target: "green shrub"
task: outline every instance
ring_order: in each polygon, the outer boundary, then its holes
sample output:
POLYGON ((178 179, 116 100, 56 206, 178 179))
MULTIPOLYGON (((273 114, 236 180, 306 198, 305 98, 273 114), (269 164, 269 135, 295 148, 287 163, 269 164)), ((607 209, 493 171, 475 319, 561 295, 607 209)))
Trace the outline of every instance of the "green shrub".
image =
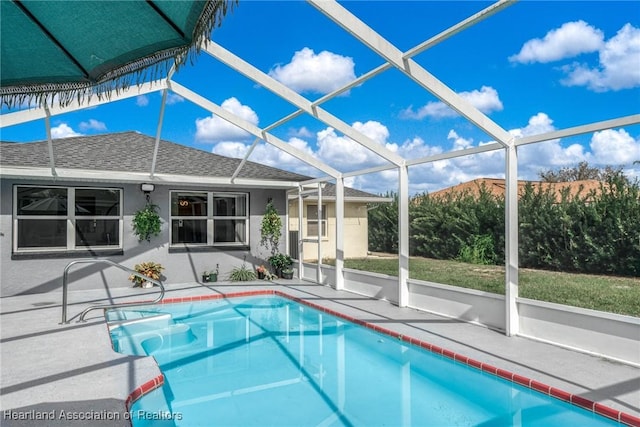
POLYGON ((251 269, 247 267, 245 263, 238 267, 234 267, 231 271, 229 275, 229 279, 233 282, 246 281, 256 280, 256 276, 255 272, 251 269))

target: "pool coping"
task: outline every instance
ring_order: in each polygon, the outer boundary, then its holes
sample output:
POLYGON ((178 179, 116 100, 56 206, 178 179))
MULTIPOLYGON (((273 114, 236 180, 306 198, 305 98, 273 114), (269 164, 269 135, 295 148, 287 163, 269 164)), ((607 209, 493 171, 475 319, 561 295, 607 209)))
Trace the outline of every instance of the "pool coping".
MULTIPOLYGON (((640 427, 640 418, 579 396, 520 375, 476 360, 424 341, 413 338, 345 314, 322 306, 279 290, 266 289, 206 295, 167 298, 157 304, 165 304, 182 303, 265 295, 274 295, 282 297, 367 328, 421 348, 492 375, 499 377, 581 408, 631 427, 640 427)), ((126 412, 130 411, 133 404, 143 396, 160 387, 164 384, 164 376, 161 374, 144 383, 130 393, 125 402, 126 412)))

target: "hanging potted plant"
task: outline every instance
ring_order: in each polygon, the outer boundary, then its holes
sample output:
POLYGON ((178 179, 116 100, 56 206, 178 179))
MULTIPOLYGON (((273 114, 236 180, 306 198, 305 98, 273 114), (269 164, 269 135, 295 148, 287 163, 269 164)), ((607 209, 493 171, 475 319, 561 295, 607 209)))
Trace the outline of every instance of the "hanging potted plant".
POLYGON ((145 240, 150 243, 151 238, 159 235, 161 231, 161 224, 162 222, 158 212, 158 206, 148 202, 147 203, 144 208, 139 210, 135 213, 132 221, 133 229, 133 233, 137 236, 139 241, 145 240))
POLYGON ((269 201, 266 206, 261 225, 261 245, 267 248, 272 256, 278 252, 278 248, 282 227, 282 221, 277 211, 273 205, 272 201, 269 201))

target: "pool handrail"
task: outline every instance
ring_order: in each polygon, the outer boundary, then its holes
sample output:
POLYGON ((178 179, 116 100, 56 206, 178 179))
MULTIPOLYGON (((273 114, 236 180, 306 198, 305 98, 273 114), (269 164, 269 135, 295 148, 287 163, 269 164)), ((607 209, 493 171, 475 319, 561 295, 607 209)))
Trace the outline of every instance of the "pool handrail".
POLYGON ((139 277, 160 287, 160 293, 157 298, 151 301, 141 302, 127 302, 115 304, 92 305, 84 310, 80 313, 78 322, 85 322, 84 318, 88 312, 97 309, 102 309, 117 308, 132 305, 151 305, 160 302, 163 298, 165 293, 165 289, 161 281, 150 278, 138 272, 108 259, 97 259, 92 258, 88 259, 80 259, 72 261, 64 268, 62 289, 63 293, 62 300, 62 320, 60 324, 68 324, 67 317, 67 312, 68 276, 69 269, 75 264, 88 263, 101 263, 116 267, 134 276, 139 277))

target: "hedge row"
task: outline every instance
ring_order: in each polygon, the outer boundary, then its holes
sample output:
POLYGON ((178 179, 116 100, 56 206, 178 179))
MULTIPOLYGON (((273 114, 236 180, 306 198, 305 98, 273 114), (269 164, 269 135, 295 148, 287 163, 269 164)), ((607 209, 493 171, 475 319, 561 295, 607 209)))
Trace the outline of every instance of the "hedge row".
MULTIPOLYGON (((618 174, 601 183, 600 191, 570 195, 568 188, 558 197, 552 190, 528 184, 519 199, 519 261, 521 267, 577 272, 635 276, 640 276, 640 184, 633 182, 618 174)), ((453 193, 437 198, 424 194, 412 198, 409 205, 410 227, 410 255, 441 259, 456 259, 469 262, 488 264, 504 264, 504 197, 491 194, 486 188, 480 188, 479 194, 466 193, 453 193)), ((369 245, 371 251, 398 252, 398 221, 397 194, 392 193, 385 196, 394 198, 394 203, 377 205, 369 214, 369 245)))

